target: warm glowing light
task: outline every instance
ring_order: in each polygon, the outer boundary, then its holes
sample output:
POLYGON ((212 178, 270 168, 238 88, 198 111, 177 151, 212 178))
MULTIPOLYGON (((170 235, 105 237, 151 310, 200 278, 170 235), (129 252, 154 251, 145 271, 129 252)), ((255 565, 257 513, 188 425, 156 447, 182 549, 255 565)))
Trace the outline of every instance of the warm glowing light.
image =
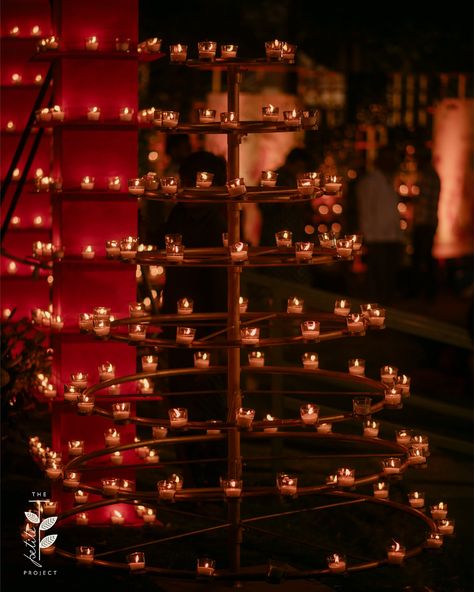
POLYGON ((36 226, 41 226, 43 223, 43 219, 41 215, 37 215, 39 216, 35 216, 33 220, 33 224, 36 226))
POLYGON ((159 158, 159 153, 156 151, 150 151, 148 154, 148 160, 152 162, 157 161, 159 158))
POLYGON ((6 130, 11 132, 15 131, 16 127, 15 123, 11 120, 7 122, 5 128, 6 126, 6 130))
POLYGON ((343 209, 342 205, 338 204, 335 204, 332 206, 332 210, 334 214, 338 215, 342 214, 343 210, 343 209))
POLYGON ((336 222, 336 223, 331 224, 331 230, 336 234, 340 232, 342 227, 341 228, 341 224, 340 224, 336 222))
POLYGON ((17 26, 13 26, 9 31, 9 35, 13 37, 15 37, 19 35, 20 33, 20 28, 17 26))
POLYGON ((322 215, 327 215, 329 211, 329 210, 328 206, 324 205, 320 205, 318 208, 319 213, 322 215))
POLYGON ((401 202, 399 202, 397 208, 399 213, 402 214, 406 213, 407 209, 407 205, 405 203, 401 202))
POLYGON ((13 73, 11 77, 11 80, 12 84, 20 84, 22 81, 22 76, 18 73, 13 73))
POLYGON ((10 274, 16 274, 18 267, 17 269, 17 265, 14 261, 10 261, 7 266, 7 272, 10 274))
POLYGON ((15 168, 13 172, 12 177, 13 179, 17 179, 19 178, 21 173, 19 168, 15 168))
POLYGON ((21 220, 19 216, 13 216, 11 220, 11 224, 15 226, 18 226, 21 222, 21 220))
POLYGON ((400 195, 407 196, 409 192, 407 185, 403 184, 399 186, 399 193, 400 195))

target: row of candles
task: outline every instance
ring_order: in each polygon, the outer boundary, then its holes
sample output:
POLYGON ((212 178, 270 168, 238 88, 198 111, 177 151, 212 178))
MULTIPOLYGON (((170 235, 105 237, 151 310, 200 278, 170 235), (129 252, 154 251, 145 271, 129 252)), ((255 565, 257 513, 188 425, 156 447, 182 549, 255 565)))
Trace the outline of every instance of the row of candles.
MULTIPOLYGON (((23 75, 19 72, 13 72, 9 77, 10 84, 15 86, 25 84, 30 84, 41 85, 44 79, 43 74, 39 73, 34 75, 30 75, 26 81, 23 75)), ((6 124, 6 131, 14 132, 16 128, 14 122, 10 122, 9 121, 10 125, 6 124)))
MULTIPOLYGON (((55 105, 50 108, 41 108, 35 112, 37 122, 65 121, 65 112, 60 105, 55 105)), ((132 121, 134 113, 134 109, 130 107, 121 107, 118 112, 118 120, 121 121, 128 122, 132 121)), ((101 109, 97 106, 92 106, 87 109, 86 114, 87 120, 92 121, 99 121, 101 118, 101 109)))

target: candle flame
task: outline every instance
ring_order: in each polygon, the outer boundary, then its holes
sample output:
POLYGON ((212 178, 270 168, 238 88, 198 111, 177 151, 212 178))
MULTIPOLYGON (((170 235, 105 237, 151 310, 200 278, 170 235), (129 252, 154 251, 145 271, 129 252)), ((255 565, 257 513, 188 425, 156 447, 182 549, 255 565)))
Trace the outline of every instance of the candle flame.
POLYGON ((396 552, 398 552, 399 551, 401 547, 399 543, 393 539, 392 539, 393 541, 392 550, 396 552))
POLYGON ((272 415, 268 414, 267 414, 265 419, 268 421, 274 421, 275 419, 272 415))
POLYGON ((118 518, 122 518, 123 516, 121 512, 117 510, 114 510, 112 514, 118 518))

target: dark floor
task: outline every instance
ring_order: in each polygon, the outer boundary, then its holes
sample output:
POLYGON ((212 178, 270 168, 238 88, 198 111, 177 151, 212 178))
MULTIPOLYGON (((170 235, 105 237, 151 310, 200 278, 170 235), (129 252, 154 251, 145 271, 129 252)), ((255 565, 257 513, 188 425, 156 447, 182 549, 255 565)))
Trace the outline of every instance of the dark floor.
MULTIPOLYGON (((356 355, 371 361, 367 375, 375 376, 380 365, 391 361, 412 377, 412 395, 402 410, 381 412, 382 437, 392 439, 395 426, 408 426, 429 435, 432 453, 426 470, 410 470, 400 486, 394 489, 393 496, 401 499, 409 489, 421 489, 432 502, 443 500, 448 503, 450 516, 456 520, 456 535, 446 540, 443 551, 426 551, 414 558, 407 560, 402 567, 386 567, 342 576, 322 577, 317 580, 283 581, 279 587, 265 582, 243 584, 243 590, 262 592, 273 589, 295 592, 306 590, 350 592, 383 591, 428 592, 470 592, 474 591, 473 560, 474 519, 473 514, 473 407, 472 352, 392 330, 386 330, 359 340, 340 340, 323 344, 318 348, 321 366, 342 370, 346 360, 356 355)), ((66 560, 57 557, 45 560, 45 568, 58 571, 55 575, 22 575, 26 562, 18 533, 26 501, 33 490, 42 490, 48 486, 26 453, 25 436, 30 430, 39 431, 47 428, 47 418, 37 415, 17 423, 4 426, 2 456, 2 575, 4 588, 7 592, 24 583, 33 590, 70 591, 100 588, 119 592, 127 590, 142 591, 202 592, 227 590, 228 586, 198 582, 159 579, 151 574, 138 575, 99 569, 80 569, 66 560)), ((393 306, 463 326, 468 325, 472 297, 466 289, 453 290, 452 286, 441 289, 434 301, 428 302, 403 296, 393 306)), ((270 558, 282 561, 287 551, 290 568, 298 568, 299 551, 291 544, 282 549, 276 541, 263 537, 250 540, 249 556, 256 563, 265 563, 270 558)), ((347 535, 354 545, 384 528, 383 518, 377 516, 362 521, 354 514, 354 525, 347 535)), ((168 556, 176 563, 192 564, 201 544, 197 541, 163 548, 162 562, 168 556)), ((301 524, 295 521, 293 527, 309 540, 321 542, 314 523, 301 524)), ((115 539, 122 544, 135 537, 124 529, 115 539)), ((300 552, 304 562, 311 562, 311 548, 300 552)), ((256 474, 267 469, 257 464, 249 472, 256 474)), ((330 538, 327 532, 321 541, 329 544, 330 538)))

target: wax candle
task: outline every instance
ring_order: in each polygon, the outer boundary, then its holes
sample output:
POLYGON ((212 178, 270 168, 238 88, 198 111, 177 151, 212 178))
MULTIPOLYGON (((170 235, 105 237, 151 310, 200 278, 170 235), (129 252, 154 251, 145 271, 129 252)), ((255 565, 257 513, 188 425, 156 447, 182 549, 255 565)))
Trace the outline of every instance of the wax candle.
POLYGON ((177 63, 185 62, 187 58, 187 54, 188 46, 179 43, 177 44, 170 45, 169 49, 170 53, 170 61, 173 62, 179 62, 177 63))
POLYGON ((229 129, 237 128, 239 125, 239 114, 236 112, 222 112, 220 115, 220 125, 222 128, 229 129))
POLYGON ((79 372, 71 373, 70 377, 72 385, 77 387, 86 388, 88 385, 88 373, 87 373, 80 371, 79 372))
POLYGON ((324 190, 326 194, 333 195, 338 194, 342 187, 342 177, 333 175, 334 176, 327 176, 325 180, 324 186, 324 190))
POLYGON ((168 431, 167 427, 163 426, 154 426, 152 429, 152 434, 154 439, 162 439, 166 438, 168 431))
POLYGON ((114 426, 113 428, 109 428, 104 432, 105 444, 106 447, 112 447, 119 446, 120 444, 120 433, 114 426))
POLYGON ((362 396, 360 397, 354 397, 352 401, 353 409, 353 413, 355 417, 363 417, 371 414, 371 409, 372 399, 369 397, 362 396))
POLYGON ((334 314, 338 316, 346 316, 350 313, 350 309, 351 305, 350 301, 346 299, 338 299, 335 301, 334 310, 334 314))
POLYGON ((316 429, 317 432, 323 434, 327 434, 332 432, 332 423, 322 422, 317 424, 316 429))
POLYGON ((97 36, 90 36, 85 38, 85 48, 86 50, 95 51, 99 48, 99 44, 97 36))
POLYGON ((275 237, 276 245, 279 247, 291 247, 292 245, 292 232, 288 230, 282 230, 275 233, 275 237))
POLYGON ((79 487, 81 476, 80 472, 74 471, 66 471, 64 476, 63 483, 63 487, 71 489, 75 489, 75 488, 79 487))
POLYGON ((133 571, 141 570, 145 568, 145 554, 139 551, 132 553, 127 556, 127 560, 130 570, 133 571))
POLYGON ((302 195, 306 195, 310 196, 314 194, 315 188, 313 181, 310 179, 302 178, 298 178, 297 181, 297 186, 298 192, 302 195))
POLYGON ((89 493, 84 491, 80 489, 78 489, 74 494, 74 500, 76 504, 84 504, 88 502, 89 494, 89 493))
POLYGON ((108 496, 114 496, 118 493, 119 487, 119 478, 103 478, 101 481, 103 495, 108 496))
POLYGON ((153 382, 152 382, 147 378, 143 378, 145 379, 140 379, 137 384, 138 392, 141 394, 153 394, 154 390, 153 382))
POLYGON ((310 242, 295 242, 295 256, 297 262, 307 261, 311 260, 313 255, 314 243, 310 242))
POLYGON ((398 542, 394 541, 387 549, 387 558, 389 564, 401 564, 405 556, 405 547, 400 545, 398 542))
POLYGON ((398 457, 390 457, 382 460, 382 465, 383 473, 387 475, 394 474, 399 474, 401 470, 401 459, 398 457))
POLYGON ((272 188, 276 186, 278 175, 278 173, 270 170, 266 170, 261 172, 260 185, 262 187, 267 187, 272 188))
POLYGON ((181 490, 183 488, 184 480, 183 476, 181 474, 177 473, 172 473, 169 478, 171 480, 175 482, 177 491, 181 490))
POLYGON ((355 482, 355 470, 349 468, 343 467, 337 469, 338 485, 345 487, 352 487, 355 482))
POLYGON ((245 327, 241 329, 241 341, 243 345, 258 345, 260 337, 260 328, 256 327, 245 327))
POLYGON ((284 474, 280 474, 278 477, 277 484, 280 494, 292 496, 296 495, 297 491, 297 487, 298 479, 296 476, 284 474))
POLYGON ((11 37, 15 37, 19 36, 20 32, 20 28, 16 25, 9 29, 9 34, 11 37))
POLYGON ((82 258, 85 259, 91 260, 95 257, 95 253, 94 249, 92 245, 86 245, 82 250, 82 258))
POLYGON ((132 121, 133 115, 135 110, 129 107, 122 107, 119 112, 119 120, 122 121, 128 122, 132 121))
POLYGON ((154 372, 157 370, 158 364, 158 356, 154 355, 143 355, 141 358, 142 366, 142 370, 145 372, 154 372))
POLYGON ((251 351, 248 355, 248 359, 250 366, 257 367, 263 367, 265 363, 265 356, 264 352, 260 351, 251 351))
POLYGON ((177 310, 178 314, 183 315, 187 315, 192 314, 193 310, 193 300, 185 297, 179 300, 178 301, 177 306, 177 310))
POLYGON ((101 111, 99 107, 97 106, 92 106, 88 108, 87 115, 87 119, 90 121, 97 121, 100 119, 101 115, 101 111))
POLYGON ((82 178, 81 185, 81 189, 84 190, 94 190, 95 178, 90 176, 85 176, 82 178))
POLYGON ((109 176, 107 180, 107 186, 108 190, 113 191, 120 191, 121 187, 121 180, 119 176, 109 176))
POLYGON ((188 345, 192 343, 195 337, 196 333, 196 329, 189 327, 178 326, 176 334, 176 343, 188 345))
POLYGON ((230 246, 229 250, 232 262, 237 263, 247 260, 248 256, 248 244, 244 242, 239 241, 230 246))
POLYGON ((185 247, 181 244, 168 244, 166 247, 166 260, 171 262, 180 263, 184 262, 184 253, 185 247))
POLYGON ((302 124, 304 128, 309 128, 318 129, 319 119, 320 117, 319 110, 315 109, 308 109, 302 111, 302 124))
POLYGON ((58 502, 56 501, 44 501, 44 503, 42 503, 42 507, 43 515, 46 516, 51 516, 56 515, 56 514, 58 510, 58 502))
POLYGON ((304 300, 298 297, 294 296, 295 297, 290 297, 287 302, 287 312, 290 313, 302 313, 303 310, 304 300))
POLYGON ((350 359, 348 362, 348 370, 350 374, 360 376, 364 376, 365 374, 365 360, 358 358, 354 358, 356 359, 350 359))
POLYGON ((435 520, 442 520, 446 519, 448 510, 448 504, 444 502, 440 502, 437 504, 431 505, 430 508, 431 517, 435 520))
POLYGON ((301 405, 300 410, 300 416, 302 420, 305 425, 314 425, 317 423, 319 416, 319 407, 312 403, 301 405))
POLYGON ((443 539, 443 535, 440 533, 429 533, 429 534, 426 540, 426 547, 429 548, 440 548, 443 544, 444 540, 443 539))
POLYGON ((82 564, 92 564, 94 561, 94 553, 95 549, 91 546, 77 546, 75 553, 77 563, 82 564))
POLYGON ((381 380, 384 384, 391 385, 394 383, 398 374, 398 368, 390 365, 386 365, 381 368, 380 373, 381 380))
POLYGON ((344 238, 352 241, 353 245, 352 247, 353 251, 359 251, 362 247, 363 239, 363 235, 361 234, 345 234, 344 238))
POLYGON ((373 484, 373 494, 375 498, 380 499, 388 499, 389 495, 389 484, 385 481, 379 481, 373 484))
MULTIPOLYGON (((149 447, 147 446, 138 446, 134 449, 138 457, 143 459, 147 457, 149 453, 149 447)), ((141 443, 141 442, 140 438, 136 437, 134 437, 134 443, 137 444, 141 443)))
POLYGON ((182 427, 186 425, 188 421, 188 410, 184 408, 170 408, 168 412, 170 423, 171 428, 178 428, 182 427))
POLYGON ((363 435, 366 437, 377 437, 379 433, 380 423, 380 422, 370 419, 366 419, 363 424, 363 435))
POLYGON ((368 319, 368 323, 371 328, 381 329, 384 328, 385 322, 385 318, 386 314, 385 309, 381 308, 371 308, 368 312, 369 314, 368 319))
POLYGON ((62 476, 62 472, 63 468, 61 460, 57 459, 47 459, 46 466, 46 476, 52 480, 57 480, 62 476))
POLYGON ((52 115, 49 109, 48 108, 45 108, 35 111, 36 115, 36 119, 39 121, 51 121, 52 117, 52 115))
POLYGON ((326 248, 335 249, 336 247, 336 237, 334 233, 332 232, 323 232, 318 234, 318 236, 319 242, 321 247, 326 248))
POLYGON ((346 323, 347 329, 350 334, 360 334, 360 335, 365 333, 365 323, 362 315, 357 314, 353 313, 346 316, 346 323))
POLYGON ((93 318, 93 328, 95 335, 101 337, 106 336, 110 334, 110 320, 108 319, 93 318))
POLYGON ((114 525, 120 525, 124 524, 125 520, 124 516, 121 512, 117 510, 113 510, 110 516, 111 523, 114 525))
POLYGON ((52 120, 57 121, 63 121, 65 116, 64 112, 60 106, 58 105, 54 105, 50 110, 52 120))
POLYGON ((142 178, 132 178, 128 180, 128 192, 132 195, 142 195, 145 191, 145 186, 144 182, 142 178))
POLYGON ((265 48, 266 56, 268 60, 281 60, 282 48, 283 42, 277 39, 271 41, 265 42, 265 48))
POLYGON ((294 63, 296 50, 297 46, 296 45, 285 42, 283 42, 281 48, 281 59, 286 62, 289 63, 294 63))
POLYGON ((55 398, 57 395, 57 390, 55 385, 50 383, 47 383, 43 391, 43 394, 46 398, 51 399, 55 398))
POLYGON ((278 426, 271 426, 271 424, 275 422, 276 418, 274 417, 270 414, 266 414, 264 421, 269 423, 270 425, 266 427, 264 427, 263 431, 266 432, 273 433, 278 431, 278 426))
POLYGON ((216 53, 217 47, 217 43, 214 41, 203 41, 198 43, 198 51, 199 59, 204 60, 214 60, 216 53))
POLYGON ((130 317, 135 318, 146 316, 146 308, 143 302, 133 302, 129 303, 129 313, 130 317))
POLYGON ((75 519, 76 525, 83 526, 87 526, 89 522, 88 516, 86 512, 81 512, 76 514, 76 518, 75 519))
POLYGON ((140 324, 129 324, 128 327, 128 336, 130 340, 135 341, 140 341, 145 339, 146 337, 147 326, 140 324))
POLYGON ((205 124, 214 123, 216 118, 216 110, 212 109, 204 108, 200 108, 199 107, 198 112, 199 123, 205 124))
POLYGON ((233 498, 240 497, 242 490, 242 480, 232 478, 228 479, 222 479, 222 488, 223 486, 225 496, 229 498, 233 498))
POLYGON ((401 429, 395 431, 397 445, 398 444, 406 446, 410 444, 411 438, 411 432, 405 428, 401 428, 401 429))
POLYGON ((303 339, 308 340, 317 340, 320 335, 320 322, 312 320, 307 320, 302 322, 300 326, 301 328, 301 332, 303 339))
POLYGON ((283 111, 283 116, 285 125, 288 127, 296 127, 301 125, 301 112, 295 109, 291 110, 283 111))
POLYGON ((73 457, 80 456, 83 454, 84 448, 84 441, 82 440, 69 440, 68 443, 68 448, 69 456, 73 457))
POLYGON ((253 420, 255 416, 255 410, 250 408, 244 408, 242 407, 238 409, 236 416, 236 422, 237 426, 244 428, 250 428, 252 424, 253 420))
POLYGON ((119 242, 116 240, 111 239, 113 240, 107 240, 106 243, 106 255, 111 258, 114 258, 119 256, 120 255, 120 251, 119 242))
POLYGON ((197 574, 200 576, 212 576, 215 571, 215 562, 213 559, 205 558, 198 558, 197 563, 197 574))
POLYGON ((123 462, 123 454, 119 451, 115 451, 117 452, 113 452, 110 456, 110 460, 113 465, 121 465, 123 462))
POLYGON ((402 397, 400 387, 393 386, 385 390, 384 397, 384 401, 387 406, 396 406, 400 405, 402 397))
POLYGON ((22 83, 22 75, 18 73, 13 73, 11 76, 11 83, 14 85, 18 85, 22 83))
POLYGON ((410 393, 410 384, 411 380, 410 377, 404 374, 402 374, 397 376, 395 384, 396 384, 396 386, 400 388, 402 393, 402 397, 408 397, 410 393))
POLYGON ((245 183, 243 178, 238 178, 227 181, 226 185, 229 195, 233 197, 237 197, 245 194, 247 190, 246 189, 245 183))
POLYGON ((419 509, 419 508, 423 508, 425 504, 425 496, 424 492, 416 491, 411 491, 408 493, 408 497, 409 503, 411 507, 419 509))
POLYGON ((224 59, 233 59, 237 57, 238 45, 230 44, 222 44, 220 47, 221 54, 221 58, 224 59))
POLYGON ((162 40, 156 37, 146 39, 144 43, 143 42, 143 47, 146 53, 158 53, 162 50, 161 49, 162 40))
POLYGON ((146 508, 143 513, 142 515, 143 521, 144 523, 151 524, 155 522, 156 520, 156 515, 155 511, 151 508, 146 508))
POLYGON ((309 369, 318 369, 319 367, 319 361, 318 354, 314 352, 306 352, 302 355, 302 359, 303 367, 309 369))
POLYGON ((157 483, 157 487, 160 499, 170 501, 174 499, 176 492, 176 483, 171 480, 161 480, 157 483))
POLYGON ((412 447, 409 448, 409 455, 407 460, 410 465, 418 465, 425 464, 426 462, 426 457, 422 449, 420 448, 416 448, 412 446, 412 447))
POLYGON ((346 569, 346 561, 345 556, 337 553, 329 555, 327 559, 328 567, 331 573, 343 573, 346 569))
POLYGON ((145 461, 150 464, 154 464, 158 463, 159 459, 159 455, 156 450, 150 449, 147 454, 145 458, 145 461))
POLYGON ((130 402, 118 402, 112 404, 112 412, 114 420, 124 420, 130 418, 131 406, 130 402))
POLYGON ((279 107, 278 107, 271 104, 262 107, 262 117, 263 121, 269 121, 274 122, 278 121, 279 117, 279 107))
POLYGON ((455 524, 454 520, 450 519, 441 519, 436 522, 438 532, 443 535, 452 535, 454 532, 455 524))
POLYGON ((162 113, 162 126, 166 128, 175 128, 178 126, 180 113, 176 111, 164 110, 162 113))
POLYGON ((248 298, 240 296, 239 299, 239 311, 241 314, 246 312, 248 307, 248 298))
POLYGON ((210 352, 205 352, 199 351, 194 353, 194 366, 197 368, 208 368, 210 363, 210 352))
POLYGON ((337 239, 336 242, 336 251, 338 255, 342 258, 349 258, 352 254, 352 242, 351 240, 343 239, 337 239))

